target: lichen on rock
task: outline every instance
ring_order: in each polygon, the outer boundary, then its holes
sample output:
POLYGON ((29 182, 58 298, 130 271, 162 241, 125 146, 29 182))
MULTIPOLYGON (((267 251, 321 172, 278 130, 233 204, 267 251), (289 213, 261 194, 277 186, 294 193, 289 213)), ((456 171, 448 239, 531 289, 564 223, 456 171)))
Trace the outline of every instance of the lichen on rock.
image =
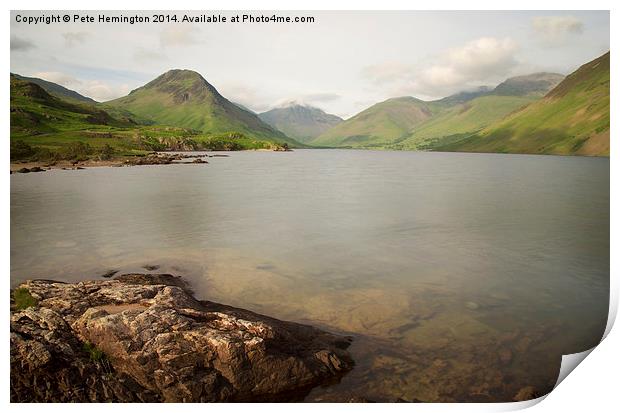
POLYGON ((128 274, 109 280, 85 281, 74 284, 43 280, 29 281, 23 285, 38 302, 38 307, 11 313, 11 398, 13 402, 36 401, 124 401, 208 402, 229 401, 285 401, 302 399, 313 387, 338 378, 352 368, 353 362, 346 351, 351 338, 338 336, 309 326, 278 320, 237 308, 195 299, 182 279, 170 275, 154 274, 128 274), (90 359, 83 349, 86 342, 103 352, 112 369, 90 359))

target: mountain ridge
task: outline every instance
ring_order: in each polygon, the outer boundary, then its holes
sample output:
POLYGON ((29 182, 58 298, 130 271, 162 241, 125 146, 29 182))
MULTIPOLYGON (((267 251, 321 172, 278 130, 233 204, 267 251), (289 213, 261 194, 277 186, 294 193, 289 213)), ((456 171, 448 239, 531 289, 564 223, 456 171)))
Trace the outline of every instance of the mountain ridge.
POLYGON ((151 120, 159 124, 196 129, 205 133, 215 134, 230 133, 240 133, 254 138, 270 140, 279 143, 285 143, 292 146, 302 146, 301 144, 263 122, 257 115, 246 110, 222 96, 202 75, 195 71, 183 69, 174 69, 166 72, 140 87, 133 90, 126 96, 105 102, 105 106, 119 108, 151 120))
POLYGON ((552 73, 541 72, 508 78, 494 88, 483 86, 473 90, 459 92, 441 99, 425 101, 410 96, 388 99, 368 108, 309 142, 313 145, 344 147, 402 149, 427 149, 431 143, 444 138, 452 139, 470 135, 479 131, 493 122, 530 103, 536 98, 540 97, 559 82, 563 75, 552 73))
POLYGON ((277 107, 257 115, 263 121, 287 135, 303 143, 308 142, 344 120, 336 115, 329 114, 318 108, 305 104, 304 105, 294 102, 289 102, 289 104, 277 107))
POLYGON ((603 55, 583 65, 568 76, 541 99, 495 123, 469 138, 444 145, 437 145, 437 150, 477 152, 498 152, 521 153, 599 155, 608 156, 610 152, 610 87, 610 52, 603 55))
POLYGON ((334 127, 310 142, 313 145, 354 147, 364 145, 380 144, 385 139, 394 140, 402 137, 415 125, 431 117, 433 112, 437 110, 437 105, 431 102, 426 102, 410 96, 402 96, 388 99, 373 105, 334 127))
POLYGON ((51 95, 62 99, 69 100, 75 103, 82 103, 97 104, 98 102, 91 98, 83 95, 73 90, 67 88, 59 84, 39 78, 23 76, 15 73, 10 74, 17 79, 36 84, 42 88, 51 95))

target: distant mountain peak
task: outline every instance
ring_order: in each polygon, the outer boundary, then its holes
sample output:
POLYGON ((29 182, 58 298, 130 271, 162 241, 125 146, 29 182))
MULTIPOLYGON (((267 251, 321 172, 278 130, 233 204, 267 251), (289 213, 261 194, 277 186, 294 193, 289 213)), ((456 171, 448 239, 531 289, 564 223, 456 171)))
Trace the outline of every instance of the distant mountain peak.
POLYGON ((437 102, 448 105, 454 105, 464 103, 468 101, 472 100, 478 97, 491 93, 493 88, 489 86, 479 86, 477 87, 471 88, 464 90, 443 98, 436 101, 437 102))
POLYGON ((530 74, 512 77, 507 79, 501 83, 493 90, 493 94, 500 95, 508 95, 521 96, 531 94, 543 96, 560 83, 566 76, 557 73, 543 72, 538 72, 530 74))
POLYGON ((292 146, 298 146, 299 144, 260 120, 254 113, 230 101, 224 97, 200 74, 194 70, 174 69, 166 72, 141 87, 134 90, 128 95, 105 103, 111 106, 120 108, 154 122, 168 125, 195 129, 212 134, 220 134, 241 133, 249 137, 257 138, 280 143, 284 142, 292 146))
POLYGON ((307 108, 311 108, 312 106, 305 102, 298 100, 288 100, 281 103, 274 108, 274 109, 281 108, 302 107, 307 108))
POLYGON ((259 118, 268 124, 286 134, 302 142, 308 142, 342 121, 340 117, 326 113, 322 109, 314 107, 308 104, 294 100, 290 100, 266 112, 259 114, 259 118))
POLYGON ((179 79, 200 79, 204 80, 201 74, 193 70, 187 69, 170 69, 162 74, 154 80, 161 78, 168 80, 179 79))
POLYGON ((148 83, 141 87, 131 91, 130 96, 140 90, 155 90, 172 96, 175 104, 183 104, 191 101, 195 102, 210 101, 220 103, 226 99, 199 73, 195 71, 186 69, 173 69, 167 71, 148 83))

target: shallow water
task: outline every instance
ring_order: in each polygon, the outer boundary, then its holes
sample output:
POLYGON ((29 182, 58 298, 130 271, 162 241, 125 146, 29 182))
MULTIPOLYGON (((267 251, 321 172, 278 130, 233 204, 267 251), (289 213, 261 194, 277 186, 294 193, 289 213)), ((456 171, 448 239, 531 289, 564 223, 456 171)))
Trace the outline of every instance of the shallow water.
POLYGON ((358 365, 340 383, 312 391, 306 400, 343 400, 360 395, 371 400, 474 401, 509 401, 522 387, 532 385, 542 394, 555 384, 562 354, 580 352, 598 343, 606 324, 609 290, 609 159, 603 158, 330 150, 299 150, 292 152, 237 152, 221 158, 209 158, 209 165, 180 165, 104 168, 11 175, 11 286, 31 277, 70 280, 93 279, 111 269, 145 272, 142 265, 160 265, 159 271, 188 276, 198 296, 290 320, 305 322, 355 336, 352 353, 358 365))

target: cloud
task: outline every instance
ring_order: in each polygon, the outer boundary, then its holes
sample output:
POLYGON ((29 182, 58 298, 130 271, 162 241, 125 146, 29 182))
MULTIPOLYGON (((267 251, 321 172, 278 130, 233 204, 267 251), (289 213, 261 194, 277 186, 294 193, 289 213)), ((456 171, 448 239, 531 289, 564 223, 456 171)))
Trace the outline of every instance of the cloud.
POLYGON ((376 85, 391 86, 391 94, 396 95, 410 94, 418 97, 431 98, 442 97, 466 89, 502 80, 518 65, 515 56, 519 46, 511 38, 502 38, 484 37, 472 41, 460 47, 449 49, 440 54, 433 60, 438 62, 427 66, 418 66, 396 62, 389 62, 364 68, 361 74, 376 85))
POLYGON ((81 94, 92 98, 98 101, 105 101, 117 98, 125 95, 129 93, 131 89, 128 85, 124 84, 118 85, 111 85, 98 80, 81 80, 67 74, 60 72, 36 72, 33 76, 62 85, 81 94))
POLYGON ((259 113, 268 110, 270 107, 269 103, 270 98, 262 94, 257 89, 242 84, 228 83, 217 89, 221 94, 231 101, 239 104, 250 109, 255 112, 259 113))
POLYGON ((334 93, 313 93, 309 94, 301 95, 301 100, 308 102, 332 102, 341 99, 342 97, 341 95, 334 93))
POLYGON ((375 65, 368 66, 362 69, 362 76, 371 80, 376 84, 380 85, 390 83, 399 80, 407 79, 415 69, 413 65, 410 65, 399 62, 391 61, 393 62, 387 62, 375 65))
POLYGON ((161 52, 149 50, 142 48, 140 48, 135 51, 133 56, 136 61, 141 62, 158 61, 167 60, 167 56, 161 52))
POLYGON ((301 93, 296 95, 283 97, 244 84, 228 83, 217 89, 228 99, 244 106, 258 113, 264 112, 273 108, 287 106, 294 104, 317 107, 324 103, 340 100, 342 96, 338 94, 329 92, 301 93))
POLYGON ((10 40, 10 50, 13 51, 26 51, 32 49, 37 47, 33 44, 33 43, 28 40, 19 37, 14 35, 11 35, 10 40))
POLYGON ((61 34, 65 41, 65 45, 68 47, 72 47, 77 44, 81 44, 85 42, 90 35, 90 33, 84 32, 67 32, 61 34))
POLYGON ((110 85, 97 80, 85 81, 84 86, 79 88, 77 92, 101 102, 110 100, 127 95, 131 90, 128 84, 116 85, 110 85))
POLYGON ((276 108, 287 107, 297 105, 311 107, 320 107, 321 103, 332 102, 341 99, 341 95, 333 93, 310 93, 306 94, 301 94, 295 97, 287 97, 276 100, 274 104, 268 105, 269 108, 276 108))
POLYGON ((186 26, 182 25, 180 26, 169 26, 160 32, 160 46, 163 48, 169 47, 186 46, 202 43, 198 36, 199 30, 193 26, 186 26))
POLYGON ((544 44, 548 46, 555 46, 563 44, 573 35, 580 35, 583 31, 583 24, 580 20, 573 16, 539 16, 533 18, 531 23, 534 30, 541 38, 544 44))
POLYGON ((33 75, 39 78, 59 84, 66 87, 74 87, 83 83, 76 78, 61 72, 38 72, 33 75))

